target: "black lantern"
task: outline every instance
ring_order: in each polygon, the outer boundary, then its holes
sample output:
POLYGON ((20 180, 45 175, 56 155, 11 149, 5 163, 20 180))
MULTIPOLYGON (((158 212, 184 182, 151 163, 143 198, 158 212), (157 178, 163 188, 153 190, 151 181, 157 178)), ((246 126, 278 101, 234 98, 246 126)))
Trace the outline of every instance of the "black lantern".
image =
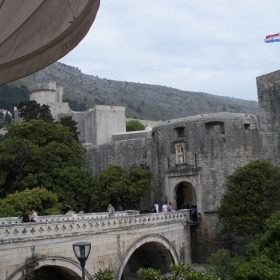
POLYGON ((73 244, 73 250, 75 254, 75 255, 79 261, 81 265, 82 271, 82 280, 85 280, 84 270, 85 264, 90 252, 91 248, 91 243, 87 242, 78 242, 73 244))

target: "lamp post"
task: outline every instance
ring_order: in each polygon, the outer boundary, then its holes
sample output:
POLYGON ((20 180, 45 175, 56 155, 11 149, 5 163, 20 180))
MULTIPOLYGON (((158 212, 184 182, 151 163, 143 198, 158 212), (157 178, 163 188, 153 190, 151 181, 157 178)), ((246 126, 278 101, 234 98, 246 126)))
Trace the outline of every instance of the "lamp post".
POLYGON ((84 271, 85 264, 90 252, 91 248, 91 243, 87 242, 78 242, 73 244, 73 250, 75 254, 75 255, 79 261, 81 265, 82 271, 82 280, 85 280, 85 276, 84 271))

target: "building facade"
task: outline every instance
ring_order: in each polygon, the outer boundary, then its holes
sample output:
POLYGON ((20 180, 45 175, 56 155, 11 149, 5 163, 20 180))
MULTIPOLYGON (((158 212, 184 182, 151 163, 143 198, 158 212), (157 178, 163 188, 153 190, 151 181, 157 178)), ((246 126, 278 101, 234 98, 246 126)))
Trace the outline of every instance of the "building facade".
MULTIPOLYGON (((161 206, 166 201, 172 202, 177 210, 196 204, 198 215, 198 223, 192 227, 192 262, 207 262, 210 254, 221 244, 219 234, 219 221, 217 217, 217 209, 226 190, 224 185, 227 175, 232 174, 238 166, 243 166, 251 160, 260 159, 266 159, 275 164, 280 164, 279 148, 280 108, 280 70, 257 78, 259 106, 259 115, 222 112, 224 113, 205 114, 161 122, 154 126, 151 131, 125 132, 125 108, 114 106, 98 106, 85 112, 57 112, 57 117, 70 115, 77 121, 82 143, 88 143, 87 148, 87 166, 96 177, 102 170, 114 163, 128 169, 133 163, 153 171, 155 192, 147 195, 142 202, 142 209, 150 209, 156 200, 161 206)), ((51 108, 53 103, 47 103, 51 108)))

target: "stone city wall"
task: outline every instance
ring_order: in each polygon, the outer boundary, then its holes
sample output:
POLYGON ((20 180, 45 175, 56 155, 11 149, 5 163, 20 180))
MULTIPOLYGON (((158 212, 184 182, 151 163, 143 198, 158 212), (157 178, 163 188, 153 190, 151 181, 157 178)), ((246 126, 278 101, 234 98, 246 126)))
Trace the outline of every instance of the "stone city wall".
MULTIPOLYGON (((143 138, 129 139, 127 135, 123 134, 113 136, 115 140, 126 139, 108 144, 95 146, 88 148, 87 157, 87 165, 94 175, 98 176, 100 172, 111 164, 118 164, 128 169, 131 164, 135 164, 148 167, 154 174, 154 180, 155 192, 149 195, 142 204, 142 209, 148 209, 157 200, 161 207, 164 201, 171 201, 176 208, 180 209, 180 205, 176 205, 176 193, 178 185, 182 182, 189 182, 195 190, 196 201, 201 217, 201 226, 197 229, 202 237, 196 244, 197 248, 204 247, 209 243, 200 241, 215 237, 215 232, 218 221, 215 213, 225 190, 224 184, 226 176, 232 173, 236 167, 245 165, 250 160, 259 158, 261 151, 259 137, 259 124, 256 116, 245 114, 217 113, 184 118, 162 122, 154 127, 150 137, 143 138), (184 150, 183 162, 179 163, 176 148, 179 144, 184 150)), ((203 262, 207 256, 200 250, 201 254, 196 261, 203 262)))
POLYGON ((173 120, 160 124, 153 129, 154 137, 154 143, 153 168, 160 204, 164 201, 171 201, 178 209, 180 206, 176 204, 176 191, 179 183, 184 181, 192 184, 195 190, 198 210, 201 216, 200 225, 196 230, 196 234, 200 237, 195 244, 196 249, 193 261, 202 263, 209 261, 208 257, 213 249, 213 243, 207 241, 215 239, 218 220, 215 214, 225 191, 224 183, 227 175, 231 174, 238 166, 243 166, 251 160, 259 158, 260 153, 259 128, 257 116, 242 114, 220 113, 216 114, 203 115, 173 120), (179 143, 185 148, 185 158, 183 163, 178 163, 175 146, 179 143))
POLYGON ((114 164, 118 164, 127 169, 133 164, 140 165, 149 169, 151 168, 152 160, 152 140, 151 136, 146 138, 141 138, 128 140, 118 141, 114 141, 110 143, 101 145, 97 145, 87 148, 87 166, 96 177, 105 169, 110 165, 114 164))
POLYGON ((280 100, 280 71, 276 71, 256 78, 258 91, 259 108, 260 116, 260 133, 262 144, 262 158, 267 159, 271 161, 275 164, 280 165, 280 145, 279 141, 280 123, 280 112, 279 108, 280 100))

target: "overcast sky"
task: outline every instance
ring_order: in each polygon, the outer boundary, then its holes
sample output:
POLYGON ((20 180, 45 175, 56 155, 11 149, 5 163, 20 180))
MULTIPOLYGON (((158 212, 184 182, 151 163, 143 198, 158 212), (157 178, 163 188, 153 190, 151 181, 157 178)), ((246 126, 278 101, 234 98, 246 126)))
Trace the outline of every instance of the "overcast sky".
POLYGON ((77 47, 59 61, 69 65, 77 67, 84 73, 114 80, 169 86, 177 89, 200 92, 249 100, 257 100, 256 77, 280 69, 280 43, 264 43, 264 36, 280 32, 280 0, 137 0, 102 0, 96 19, 87 35, 77 47))

